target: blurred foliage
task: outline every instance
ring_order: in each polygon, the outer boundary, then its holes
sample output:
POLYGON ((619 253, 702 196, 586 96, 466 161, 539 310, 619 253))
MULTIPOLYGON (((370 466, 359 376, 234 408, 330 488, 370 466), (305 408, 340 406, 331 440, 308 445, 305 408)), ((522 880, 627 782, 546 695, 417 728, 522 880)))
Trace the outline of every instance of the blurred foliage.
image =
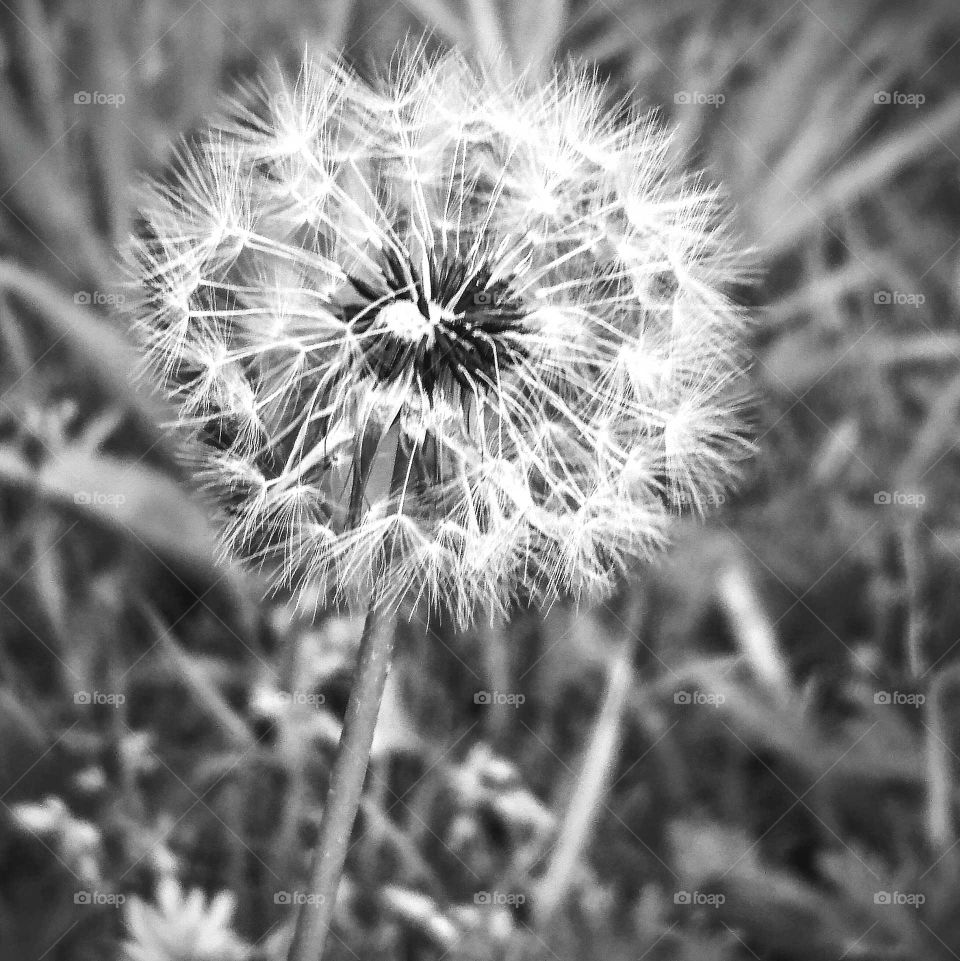
POLYGON ((280 958, 305 878, 349 683, 359 625, 330 612, 307 624, 279 601, 264 603, 256 580, 215 562, 206 522, 161 433, 162 403, 130 386, 131 360, 112 250, 131 226, 131 188, 140 172, 161 170, 172 140, 196 125, 226 88, 277 60, 293 69, 304 45, 342 50, 363 72, 380 70, 398 40, 428 30, 436 47, 458 42, 485 56, 502 46, 532 72, 567 55, 594 61, 616 96, 628 94, 677 123, 676 153, 726 185, 757 266, 757 283, 737 294, 756 311, 753 419, 760 453, 742 487, 704 527, 682 519, 669 556, 598 611, 518 612, 512 621, 454 637, 439 624, 404 624, 338 915, 333 958, 686 959, 955 958, 960 951, 960 866, 956 814, 960 552, 957 433, 960 398, 960 94, 960 12, 948 2, 774 2, 495 0, 160 2, 12 0, 0 6, 0 765, 0 955, 25 960, 280 958))

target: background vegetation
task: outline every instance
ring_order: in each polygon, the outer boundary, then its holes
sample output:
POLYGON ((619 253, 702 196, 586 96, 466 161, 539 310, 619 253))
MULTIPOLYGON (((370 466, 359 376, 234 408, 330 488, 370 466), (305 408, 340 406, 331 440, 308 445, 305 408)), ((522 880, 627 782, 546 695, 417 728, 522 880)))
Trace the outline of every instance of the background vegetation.
POLYGON ((685 520, 666 559, 597 611, 518 612, 509 625, 456 636, 437 624, 404 626, 330 956, 338 958, 767 961, 960 957, 960 853, 956 821, 960 663, 960 506, 956 436, 960 404, 960 11, 948 2, 780 0, 510 0, 260 0, 5 0, 0 18, 0 956, 21 961, 102 961, 128 952, 139 961, 280 958, 305 875, 353 664, 358 624, 332 613, 306 624, 240 572, 213 564, 208 530, 157 426, 165 416, 157 400, 134 390, 113 249, 131 227, 131 188, 140 172, 160 170, 174 138, 197 124, 225 89, 277 60, 294 68, 305 44, 343 50, 362 70, 384 63, 398 40, 430 29, 436 47, 458 43, 486 54, 504 44, 521 67, 571 55, 595 62, 615 96, 629 93, 677 124, 676 152, 726 185, 758 265, 758 284, 737 294, 756 310, 753 417, 759 452, 742 486, 705 525, 685 520))

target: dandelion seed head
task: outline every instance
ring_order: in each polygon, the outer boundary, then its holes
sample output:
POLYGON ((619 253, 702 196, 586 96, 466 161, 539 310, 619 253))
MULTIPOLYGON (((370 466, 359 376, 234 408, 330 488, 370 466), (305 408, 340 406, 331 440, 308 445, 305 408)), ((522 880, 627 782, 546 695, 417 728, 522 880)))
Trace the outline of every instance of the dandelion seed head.
POLYGON ((146 191, 141 229, 128 255, 140 296, 135 309, 149 365, 178 404, 192 465, 223 516, 224 544, 306 599, 428 605, 467 622, 479 608, 503 611, 514 600, 603 593, 627 567, 662 547, 677 497, 700 508, 728 481, 744 449, 730 396, 739 369, 742 317, 722 292, 738 275, 722 208, 710 187, 671 168, 668 135, 650 119, 626 110, 607 112, 603 87, 584 71, 560 70, 544 85, 499 80, 454 54, 433 59, 399 56, 393 79, 369 86, 336 61, 309 58, 295 81, 267 81, 234 100, 197 143, 182 144, 170 176, 146 191))

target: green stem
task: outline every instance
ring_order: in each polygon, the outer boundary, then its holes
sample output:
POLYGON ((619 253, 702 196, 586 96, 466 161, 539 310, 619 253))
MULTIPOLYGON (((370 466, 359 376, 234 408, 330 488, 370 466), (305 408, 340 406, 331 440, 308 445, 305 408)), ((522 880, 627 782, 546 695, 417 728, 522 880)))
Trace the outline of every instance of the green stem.
POLYGON ((359 804, 384 689, 392 657, 395 634, 392 618, 383 616, 371 604, 363 629, 357 666, 320 828, 320 835, 312 873, 311 894, 300 906, 288 961, 320 961, 335 909, 337 893, 359 804))

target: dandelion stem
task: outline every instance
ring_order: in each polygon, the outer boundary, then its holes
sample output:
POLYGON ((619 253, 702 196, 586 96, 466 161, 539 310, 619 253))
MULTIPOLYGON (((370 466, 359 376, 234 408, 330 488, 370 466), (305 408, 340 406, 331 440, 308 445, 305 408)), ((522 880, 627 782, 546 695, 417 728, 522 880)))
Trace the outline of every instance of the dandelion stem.
MULTIPOLYGON (((505 619, 499 618, 483 622, 479 626, 480 636, 486 667, 487 680, 492 691, 508 691, 512 689, 511 681, 512 671, 505 619)), ((514 710, 505 699, 495 698, 493 703, 486 713, 486 734, 491 743, 496 747, 502 747, 511 729, 512 718, 510 712, 514 710)))
POLYGON ((311 895, 300 907, 288 961, 319 961, 330 929, 339 885, 359 804, 384 689, 392 657, 395 633, 393 619, 380 613, 372 603, 364 624, 356 670, 320 830, 320 836, 312 872, 311 895))

